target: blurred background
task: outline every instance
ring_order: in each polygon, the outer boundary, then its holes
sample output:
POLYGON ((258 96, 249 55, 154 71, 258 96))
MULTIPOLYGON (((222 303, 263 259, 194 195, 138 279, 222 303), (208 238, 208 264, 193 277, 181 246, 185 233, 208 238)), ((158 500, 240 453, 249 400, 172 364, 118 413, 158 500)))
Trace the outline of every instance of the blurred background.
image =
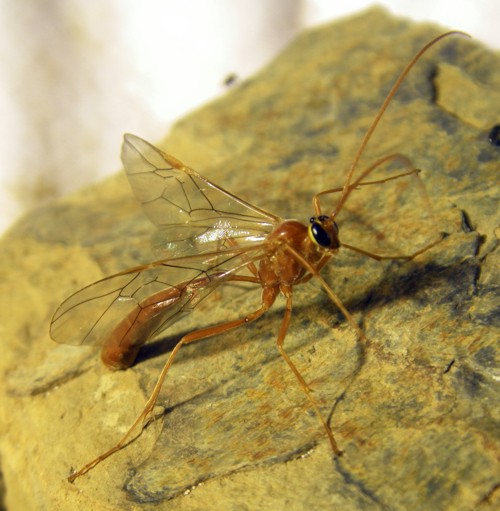
MULTIPOLYGON (((355 13, 374 3, 361 0, 338 2, 330 0, 129 0, 0 0, 0 133, 2 159, 0 166, 0 234, 24 211, 120 169, 119 154, 123 132, 131 132, 153 142, 162 138, 176 119, 224 92, 233 78, 243 80, 264 65, 303 29, 355 13)), ((376 2, 395 14, 417 20, 435 21, 444 27, 463 30, 492 48, 500 49, 500 2, 496 0, 388 0, 376 2)))

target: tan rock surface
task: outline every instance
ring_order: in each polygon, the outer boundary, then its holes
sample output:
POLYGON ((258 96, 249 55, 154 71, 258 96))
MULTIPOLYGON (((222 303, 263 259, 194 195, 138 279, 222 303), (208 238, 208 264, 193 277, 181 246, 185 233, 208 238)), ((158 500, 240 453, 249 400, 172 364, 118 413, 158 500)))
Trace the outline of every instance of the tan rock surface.
MULTIPOLYGON (((0 366, 3 382, 0 408, 1 456, 9 509, 98 510, 313 509, 493 509, 500 504, 498 317, 498 195, 499 148, 487 143, 488 128, 478 125, 477 113, 499 108, 495 98, 500 87, 500 59, 473 41, 453 37, 437 45, 415 68, 393 102, 363 158, 361 166, 393 152, 405 153, 420 169, 436 217, 432 218, 413 181, 367 187, 351 199, 339 219, 343 242, 406 254, 445 230, 449 235, 442 243, 410 263, 381 263, 343 251, 322 272, 371 339, 366 349, 316 284, 305 285, 296 291, 294 315, 286 345, 329 419, 344 456, 334 460, 323 430, 273 344, 282 316, 282 301, 255 324, 182 349, 158 400, 167 412, 136 441, 71 485, 65 478, 75 469, 112 445, 139 414, 169 351, 182 333, 251 311, 258 305, 258 295, 233 286, 206 301, 195 314, 170 329, 162 340, 146 347, 134 368, 114 374, 101 365, 96 349, 57 345, 49 339, 48 326, 54 309, 69 293, 119 269, 154 259, 147 246, 151 228, 132 197, 123 174, 24 217, 1 241, 1 337, 4 348, 0 366), (459 100, 460 87, 448 101, 450 73, 436 72, 443 64, 459 69, 459 77, 481 93, 483 105, 468 113, 459 100)), ((161 146, 229 191, 282 216, 306 220, 310 215, 313 192, 339 185, 360 141, 390 86, 410 57, 440 29, 388 17, 382 10, 371 10, 354 18, 303 33, 264 71, 179 123, 161 146)))

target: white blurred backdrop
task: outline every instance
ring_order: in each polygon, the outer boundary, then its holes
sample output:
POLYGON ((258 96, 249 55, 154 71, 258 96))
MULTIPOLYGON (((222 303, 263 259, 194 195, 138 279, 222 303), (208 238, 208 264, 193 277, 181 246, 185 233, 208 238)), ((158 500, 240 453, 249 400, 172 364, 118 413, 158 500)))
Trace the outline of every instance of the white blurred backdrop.
MULTIPOLYGON (((80 187, 120 168, 119 155, 122 133, 132 132, 154 142, 164 136, 169 126, 184 114, 224 91, 223 80, 234 72, 240 80, 250 75, 271 59, 303 28, 351 14, 374 3, 364 0, 341 2, 330 0, 148 0, 54 0, 32 1, 0 0, 0 135, 2 156, 0 166, 0 233, 24 210, 80 187)), ((494 48, 500 48, 500 2, 496 0, 388 0, 377 2, 396 14, 419 20, 436 21, 445 27, 463 30, 494 48)))

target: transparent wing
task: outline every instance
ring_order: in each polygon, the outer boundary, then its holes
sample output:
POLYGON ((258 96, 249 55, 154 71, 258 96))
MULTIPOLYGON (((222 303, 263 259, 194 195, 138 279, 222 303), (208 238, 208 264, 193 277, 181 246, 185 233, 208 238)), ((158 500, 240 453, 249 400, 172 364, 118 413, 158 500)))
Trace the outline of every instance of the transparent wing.
POLYGON ((235 241, 241 247, 262 242, 267 234, 280 222, 280 218, 242 200, 214 184, 173 157, 165 153, 138 137, 126 133, 122 149, 122 161, 133 192, 142 205, 144 211, 151 221, 159 228, 153 239, 153 246, 164 257, 169 257, 214 251, 220 248, 232 248, 235 241))
POLYGON ((153 337, 190 312, 205 297, 222 283, 231 279, 251 262, 257 261, 265 255, 265 246, 261 245, 246 250, 236 249, 220 252, 161 261, 140 267, 130 269, 106 278, 88 286, 73 294, 61 304, 53 316, 50 329, 51 339, 61 343, 76 345, 86 344, 95 345, 103 345, 113 335, 117 335, 120 326, 126 320, 128 330, 135 329, 134 335, 142 336, 141 345, 145 340, 153 337))

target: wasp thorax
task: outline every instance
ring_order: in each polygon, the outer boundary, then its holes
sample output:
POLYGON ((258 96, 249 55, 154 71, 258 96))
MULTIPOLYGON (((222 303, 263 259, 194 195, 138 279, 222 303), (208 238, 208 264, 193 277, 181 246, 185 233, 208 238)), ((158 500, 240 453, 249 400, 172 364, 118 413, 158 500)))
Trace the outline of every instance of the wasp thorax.
POLYGON ((327 249, 335 249, 339 248, 340 244, 338 237, 338 227, 333 219, 326 215, 320 215, 316 217, 311 217, 308 231, 310 239, 318 246, 327 249))

